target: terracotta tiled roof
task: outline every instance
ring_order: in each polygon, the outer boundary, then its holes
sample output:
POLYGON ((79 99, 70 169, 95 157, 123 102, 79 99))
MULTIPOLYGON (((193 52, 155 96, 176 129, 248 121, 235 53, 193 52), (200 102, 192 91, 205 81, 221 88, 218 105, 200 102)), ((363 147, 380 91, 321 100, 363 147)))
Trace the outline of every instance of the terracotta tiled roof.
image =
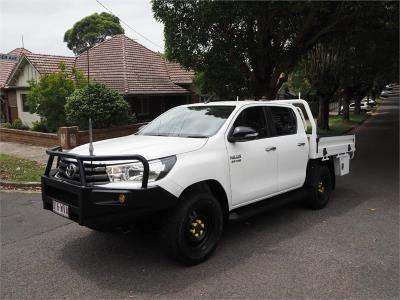
POLYGON ((0 88, 4 86, 6 84, 7 80, 15 66, 17 62, 18 61, 2 60, 0 58, 0 88))
MULTIPOLYGON (((107 86, 115 89, 122 94, 184 94, 190 92, 176 84, 170 73, 166 63, 162 57, 124 35, 116 35, 89 50, 90 66, 90 77, 99 82, 103 83, 107 86)), ((87 53, 85 52, 76 58, 76 67, 87 76, 87 53)))
POLYGON ((17 48, 15 49, 8 53, 8 54, 12 55, 21 56, 23 54, 27 54, 31 53, 30 51, 24 48, 17 48))
POLYGON ((174 83, 181 84, 191 84, 194 76, 194 72, 191 70, 187 70, 182 68, 178 63, 166 61, 166 65, 171 79, 174 83))
POLYGON ((22 48, 17 48, 6 54, 4 54, 0 53, 0 56, 6 56, 0 58, 0 87, 3 87, 6 83, 9 77, 19 60, 19 56, 24 53, 30 53, 30 51, 26 49, 22 48), (13 57, 16 59, 11 59, 9 58, 13 57))
MULTIPOLYGON (((94 47, 89 50, 90 66, 90 77, 123 94, 186 94, 191 93, 187 90, 177 84, 191 84, 194 73, 181 68, 179 64, 165 61, 160 55, 152 51, 124 35, 117 35, 94 47)), ((34 54, 23 48, 18 48, 8 53, 11 55, 21 56, 26 58, 35 68, 41 75, 57 72, 59 63, 64 62, 67 67, 75 67, 87 76, 87 53, 85 52, 77 57, 57 56, 52 55, 34 54)), ((18 61, 0 60, 0 86, 5 84, 18 61)))
POLYGON ((48 74, 57 72, 58 71, 59 71, 58 65, 59 67, 60 62, 64 62, 67 67, 73 67, 74 65, 75 57, 59 56, 39 54, 26 53, 22 55, 25 56, 40 74, 48 74))

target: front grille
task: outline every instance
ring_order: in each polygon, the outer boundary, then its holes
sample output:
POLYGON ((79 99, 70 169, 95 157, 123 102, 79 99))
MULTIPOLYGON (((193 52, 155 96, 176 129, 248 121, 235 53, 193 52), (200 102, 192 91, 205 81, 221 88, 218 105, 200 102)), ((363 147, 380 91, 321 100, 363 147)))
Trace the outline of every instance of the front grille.
MULTIPOLYGON (((103 164, 98 164, 84 163, 84 169, 86 181, 88 184, 92 183, 103 183, 110 182, 106 172, 106 166, 103 164)), ((58 169, 57 177, 70 181, 78 183, 80 182, 80 176, 79 167, 77 163, 73 161, 67 161, 60 158, 58 169), (71 164, 75 166, 75 172, 73 176, 67 176, 67 167, 71 164)))

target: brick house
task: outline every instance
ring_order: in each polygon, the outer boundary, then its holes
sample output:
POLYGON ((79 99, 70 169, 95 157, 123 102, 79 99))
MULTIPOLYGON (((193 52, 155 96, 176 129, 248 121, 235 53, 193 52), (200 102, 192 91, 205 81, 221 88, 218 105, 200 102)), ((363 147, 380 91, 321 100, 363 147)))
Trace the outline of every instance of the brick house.
MULTIPOLYGON (((184 69, 178 64, 166 61, 158 54, 124 35, 116 35, 76 57, 71 57, 33 54, 26 50, 20 54, 18 62, 13 65, 9 74, 1 74, 3 82, 1 89, 5 95, 5 105, 14 112, 7 117, 7 121, 12 121, 18 116, 28 126, 39 117, 26 111, 25 98, 29 89, 28 80, 37 79, 41 75, 57 72, 59 62, 64 62, 67 66, 76 68, 87 76, 88 64, 88 51, 89 53, 89 68, 90 79, 98 81, 115 90, 125 98, 128 102, 140 121, 152 119, 171 107, 187 103, 198 102, 199 98, 193 91, 192 81, 194 73, 184 69), (16 109, 10 106, 16 104, 16 109), (8 96, 14 93, 14 96, 8 96)), ((0 60, 0 70, 5 61, 0 60)))
POLYGON ((17 106, 16 93, 15 89, 11 89, 6 86, 8 79, 15 68, 22 54, 31 52, 23 48, 17 48, 12 51, 6 54, 0 54, 0 91, 1 113, 1 122, 15 120, 18 116, 17 106))
POLYGON ((74 57, 57 56, 38 54, 34 54, 26 50, 21 55, 17 63, 10 74, 3 89, 7 94, 7 103, 9 110, 13 112, 7 121, 11 122, 15 120, 17 117, 21 119, 23 123, 29 126, 35 121, 41 120, 38 115, 29 113, 26 103, 26 96, 29 91, 29 80, 37 80, 41 75, 53 73, 58 71, 58 66, 61 61, 69 67, 74 67, 74 57))

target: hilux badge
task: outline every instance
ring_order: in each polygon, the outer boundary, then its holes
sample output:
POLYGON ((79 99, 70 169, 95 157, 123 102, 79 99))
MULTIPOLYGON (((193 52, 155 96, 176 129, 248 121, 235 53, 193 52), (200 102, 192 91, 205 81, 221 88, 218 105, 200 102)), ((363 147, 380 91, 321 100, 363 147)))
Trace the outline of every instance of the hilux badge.
POLYGON ((76 165, 75 165, 71 163, 71 164, 68 165, 66 169, 66 174, 68 178, 73 178, 77 170, 77 169, 76 165))

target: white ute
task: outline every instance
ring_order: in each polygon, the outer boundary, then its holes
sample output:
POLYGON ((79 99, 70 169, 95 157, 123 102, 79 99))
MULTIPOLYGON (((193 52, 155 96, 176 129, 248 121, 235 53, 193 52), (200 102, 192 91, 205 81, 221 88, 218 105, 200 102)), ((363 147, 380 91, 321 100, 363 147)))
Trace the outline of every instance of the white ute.
POLYGON ((301 194, 309 207, 316 209, 325 207, 335 186, 335 176, 348 174, 350 161, 355 151, 355 135, 348 135, 324 137, 318 136, 315 122, 307 102, 303 100, 281 100, 277 101, 228 101, 185 105, 173 108, 154 120, 136 134, 124 137, 95 142, 93 156, 89 155, 89 144, 83 145, 64 153, 60 148, 48 150, 49 162, 42 183, 44 208, 96 230, 104 230, 112 226, 141 221, 160 223, 160 235, 163 246, 172 257, 185 264, 197 264, 208 258, 215 249, 222 233, 226 220, 262 210, 274 203, 281 203, 301 194), (52 169, 53 157, 58 157, 57 166, 52 169))

